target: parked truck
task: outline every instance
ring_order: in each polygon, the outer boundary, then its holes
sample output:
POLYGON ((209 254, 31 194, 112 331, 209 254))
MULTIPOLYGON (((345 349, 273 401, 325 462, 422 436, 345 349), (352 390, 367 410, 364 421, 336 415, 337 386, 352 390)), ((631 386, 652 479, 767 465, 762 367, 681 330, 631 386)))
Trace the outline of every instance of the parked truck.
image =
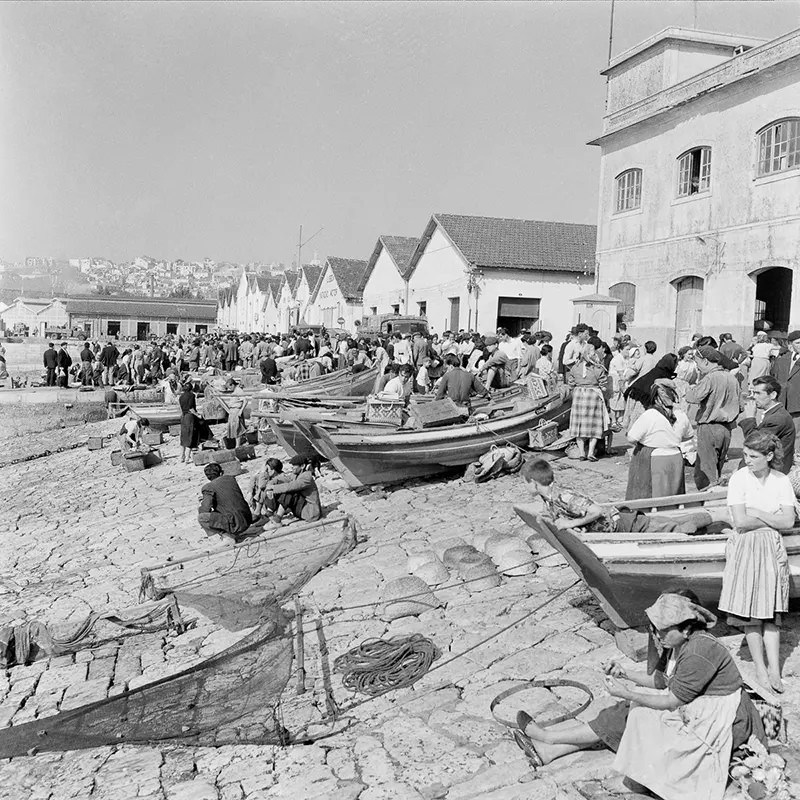
POLYGON ((427 336, 429 331, 428 322, 425 317, 394 314, 384 314, 365 316, 358 328, 358 336, 390 336, 397 333, 402 334, 408 334, 421 333, 427 336))

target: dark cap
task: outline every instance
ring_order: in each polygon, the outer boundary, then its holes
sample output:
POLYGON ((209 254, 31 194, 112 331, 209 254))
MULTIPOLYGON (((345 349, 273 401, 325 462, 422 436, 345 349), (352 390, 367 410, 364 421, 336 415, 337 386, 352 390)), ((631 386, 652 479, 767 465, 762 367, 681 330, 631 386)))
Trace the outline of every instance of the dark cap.
POLYGON ((289 463, 294 466, 304 465, 307 461, 307 459, 300 455, 296 455, 289 459, 289 463))
POLYGON ((204 474, 208 480, 213 480, 223 474, 223 470, 221 466, 217 463, 209 463, 204 468, 204 474))
POLYGON ((698 348, 696 352, 701 356, 707 360, 714 363, 722 363, 722 356, 720 352, 711 346, 706 345, 698 348))
POLYGON ((788 342, 792 342, 798 339, 800 339, 800 330, 796 330, 789 333, 787 338, 788 342))

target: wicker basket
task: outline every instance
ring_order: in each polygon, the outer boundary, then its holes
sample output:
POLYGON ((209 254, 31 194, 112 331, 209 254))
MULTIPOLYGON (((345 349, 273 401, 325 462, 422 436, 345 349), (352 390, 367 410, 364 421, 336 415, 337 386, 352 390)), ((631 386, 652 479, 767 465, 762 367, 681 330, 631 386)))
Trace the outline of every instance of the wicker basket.
POLYGON ((369 397, 367 401, 366 420, 370 422, 377 422, 402 425, 402 411, 405 405, 404 401, 400 400, 386 400, 369 397))
POLYGON ((465 582, 464 586, 470 594, 480 592, 501 585, 501 578, 493 564, 487 560, 482 563, 471 565, 468 569, 464 570, 461 576, 465 582))
POLYGON ((416 616, 428 610, 438 608, 440 603, 424 580, 415 576, 397 578, 388 582, 384 590, 384 605, 382 617, 386 622, 408 616, 416 616), (400 599, 412 595, 409 599, 400 599))

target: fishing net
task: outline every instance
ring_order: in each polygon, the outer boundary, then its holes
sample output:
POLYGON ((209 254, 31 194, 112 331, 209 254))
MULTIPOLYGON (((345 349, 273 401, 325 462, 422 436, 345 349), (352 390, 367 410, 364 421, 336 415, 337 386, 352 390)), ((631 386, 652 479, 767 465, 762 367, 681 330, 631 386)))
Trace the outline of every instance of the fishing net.
POLYGON ((272 538, 143 571, 142 594, 152 600, 174 594, 182 607, 194 607, 230 630, 253 629, 231 647, 193 667, 107 699, 49 717, 0 730, 0 759, 38 751, 56 751, 125 743, 152 743, 168 741, 184 745, 217 746, 229 744, 287 744, 294 738, 281 720, 279 706, 293 666, 293 628, 291 615, 280 607, 315 574, 353 547, 357 533, 351 520, 341 517, 311 526, 298 526, 297 533, 289 529, 272 538))

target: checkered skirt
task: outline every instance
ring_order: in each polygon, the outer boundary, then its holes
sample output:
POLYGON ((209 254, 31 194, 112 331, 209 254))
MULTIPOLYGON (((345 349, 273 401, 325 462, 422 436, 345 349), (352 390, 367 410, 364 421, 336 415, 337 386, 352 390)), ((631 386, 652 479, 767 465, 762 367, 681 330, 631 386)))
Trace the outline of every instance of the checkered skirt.
POLYGON ((598 387, 588 386, 576 386, 573 392, 570 419, 569 435, 576 438, 602 438, 605 432, 610 426, 610 420, 603 393, 598 387))

